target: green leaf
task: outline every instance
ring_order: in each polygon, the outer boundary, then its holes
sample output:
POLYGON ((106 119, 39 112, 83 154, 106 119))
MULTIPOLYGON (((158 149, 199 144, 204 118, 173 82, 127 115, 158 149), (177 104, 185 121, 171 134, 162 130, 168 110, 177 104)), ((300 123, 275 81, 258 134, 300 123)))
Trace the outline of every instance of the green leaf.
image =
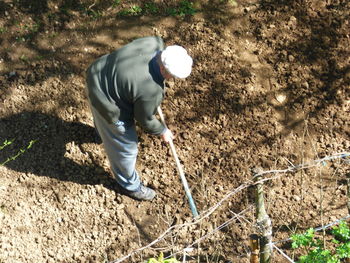
POLYGON ((346 242, 348 243, 341 244, 336 250, 337 254, 338 254, 339 258, 343 259, 344 258, 350 258, 350 242, 346 242))
POLYGON ((333 227, 332 232, 332 233, 335 237, 337 239, 341 241, 350 241, 350 230, 346 222, 345 221, 341 221, 338 226, 333 227))
POLYGON ((310 246, 314 244, 313 242, 314 234, 315 232, 313 228, 309 228, 305 234, 296 234, 291 236, 292 242, 293 240, 292 247, 293 249, 300 247, 310 246))
POLYGON ((178 261, 174 258, 164 259, 164 256, 162 252, 161 252, 158 258, 159 259, 151 258, 146 262, 149 263, 179 263, 179 261, 178 261))

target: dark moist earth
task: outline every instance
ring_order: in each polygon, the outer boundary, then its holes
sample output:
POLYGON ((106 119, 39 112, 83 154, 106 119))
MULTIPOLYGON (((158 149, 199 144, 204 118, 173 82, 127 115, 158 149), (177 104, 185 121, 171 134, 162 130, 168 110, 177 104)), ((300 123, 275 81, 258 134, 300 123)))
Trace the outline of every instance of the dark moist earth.
MULTIPOLYGON (((182 260, 184 248, 191 247, 185 262, 249 262, 248 238, 250 234, 256 233, 253 190, 251 186, 252 168, 259 166, 266 171, 286 168, 343 152, 349 152, 350 18, 350 2, 346 0, 322 1, 291 0, 239 1, 198 1, 193 7, 202 10, 192 16, 165 16, 166 9, 180 4, 175 1, 158 1, 159 14, 152 14, 150 6, 142 16, 117 16, 118 12, 133 5, 142 5, 144 1, 95 1, 0 1, 0 143, 14 139, 13 143, 0 151, 0 163, 11 157, 18 157, 0 167, 0 263, 31 262, 99 262, 114 261, 127 255, 124 262, 142 262, 163 252, 182 260), (84 71, 94 59, 119 47, 136 38, 150 35, 161 35, 167 44, 182 44, 194 58, 193 74, 187 80, 171 82, 162 108, 169 126, 177 135, 175 144, 201 218, 192 225, 180 225, 192 222, 192 215, 170 150, 159 138, 150 136, 139 130, 139 156, 137 166, 144 183, 157 190, 158 196, 153 202, 137 202, 117 192, 102 145, 96 141, 92 119, 84 93, 84 71), (146 246, 158 237, 159 241, 146 249, 133 253, 136 249, 146 246), (160 236, 170 228, 165 236, 160 236)), ((266 174, 266 209, 272 220, 274 241, 281 241, 294 233, 332 222, 347 215, 346 176, 349 172, 349 158, 337 158, 312 168, 290 173, 266 174)), ((293 253, 288 242, 278 242, 277 246, 292 258, 293 253)), ((275 262, 287 262, 275 250, 275 262)))

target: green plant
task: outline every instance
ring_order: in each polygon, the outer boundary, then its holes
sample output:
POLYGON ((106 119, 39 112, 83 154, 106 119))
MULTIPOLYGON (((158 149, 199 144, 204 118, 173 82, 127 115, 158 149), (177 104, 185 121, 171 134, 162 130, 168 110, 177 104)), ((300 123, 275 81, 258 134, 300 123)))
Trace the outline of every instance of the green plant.
POLYGON ((151 2, 146 2, 148 3, 145 3, 143 8, 145 12, 146 13, 153 14, 157 14, 159 13, 159 9, 156 4, 151 2))
POLYGON ((194 7, 193 2, 187 1, 188 0, 184 0, 178 3, 180 4, 176 7, 167 9, 168 14, 174 16, 180 16, 191 15, 195 14, 198 10, 194 7))
POLYGON ((42 55, 37 55, 37 57, 36 55, 34 59, 37 60, 43 60, 44 58, 44 56, 42 55))
POLYGON ((113 0, 112 6, 115 7, 116 7, 120 4, 121 0, 113 0))
POLYGON ((27 24, 23 26, 22 27, 22 31, 29 33, 35 33, 39 31, 40 25, 38 23, 35 23, 31 24, 27 24))
POLYGON ((2 143, 4 144, 0 146, 0 150, 2 150, 6 147, 13 143, 14 140, 7 140, 7 139, 2 143))
POLYGON ((348 227, 346 222, 342 221, 341 221, 338 226, 333 227, 332 232, 332 233, 336 239, 344 242, 345 241, 349 241, 350 239, 350 231, 349 227, 348 227))
POLYGON ((49 33, 48 37, 50 38, 54 38, 58 36, 60 34, 57 32, 53 32, 49 33))
POLYGON ((128 9, 124 9, 118 12, 118 15, 121 16, 138 16, 142 14, 143 10, 141 7, 137 5, 134 5, 132 6, 128 9))
MULTIPOLYGON (((139 16, 144 14, 148 14, 155 15, 161 14, 165 11, 164 15, 180 16, 191 15, 199 11, 194 7, 194 6, 193 2, 186 0, 182 0, 176 6, 165 9, 163 9, 161 5, 157 5, 157 4, 153 2, 149 2, 149 1, 142 4, 142 6, 134 5, 128 8, 123 9, 116 14, 119 16, 139 16)), ((120 3, 118 0, 117 4, 113 4, 114 7, 120 3)))
POLYGON ((346 222, 341 221, 339 225, 333 228, 330 234, 334 239, 331 240, 332 246, 330 244, 331 249, 325 249, 325 242, 319 238, 315 236, 315 230, 311 228, 303 234, 296 234, 291 236, 293 249, 304 248, 306 254, 299 257, 298 263, 340 263, 342 259, 350 258, 350 230, 346 222))
MULTIPOLYGON (((4 162, 0 163, 0 166, 2 166, 6 164, 11 161, 15 160, 16 159, 21 155, 25 153, 28 149, 30 149, 37 140, 31 140, 27 146, 25 148, 21 148, 14 156, 7 158, 4 162)), ((6 147, 12 144, 14 140, 5 140, 2 146, 0 146, 0 150, 2 150, 6 147)))
POLYGON ((17 26, 18 30, 16 30, 18 34, 15 38, 17 42, 26 42, 27 40, 31 40, 39 30, 40 28, 40 24, 38 23, 24 24, 24 25, 19 22, 15 21, 14 24, 15 25, 17 26))
POLYGON ((142 12, 142 8, 140 6, 134 5, 130 8, 130 14, 133 15, 140 15, 142 12))
POLYGON ((293 240, 292 247, 292 248, 296 249, 294 248, 304 247, 313 246, 315 232, 313 228, 311 228, 307 230, 306 233, 302 234, 298 234, 292 235, 291 239, 293 240))
POLYGON ((174 258, 164 259, 164 257, 163 253, 160 253, 159 257, 157 259, 155 258, 151 258, 146 262, 149 263, 179 263, 179 261, 178 261, 174 258))
POLYGON ((26 38, 22 36, 16 36, 15 38, 17 42, 25 42, 26 40, 26 38))
POLYGON ((2 33, 6 33, 7 32, 7 28, 3 27, 0 27, 0 35, 2 33))
POLYGON ((93 19, 95 19, 95 20, 101 17, 102 17, 102 12, 98 10, 88 9, 85 10, 85 11, 87 15, 93 19))
POLYGON ((23 53, 20 57, 20 60, 24 62, 28 62, 28 57, 26 57, 23 53))

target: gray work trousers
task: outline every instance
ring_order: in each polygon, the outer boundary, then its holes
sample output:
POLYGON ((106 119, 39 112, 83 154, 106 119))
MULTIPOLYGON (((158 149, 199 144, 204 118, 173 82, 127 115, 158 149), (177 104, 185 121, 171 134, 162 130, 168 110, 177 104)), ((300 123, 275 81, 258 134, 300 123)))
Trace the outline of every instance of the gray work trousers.
POLYGON ((109 124, 90 103, 90 106, 94 120, 95 126, 102 140, 105 151, 110 163, 112 172, 120 186, 130 191, 134 191, 138 189, 140 185, 140 178, 135 168, 138 151, 138 139, 134 123, 126 125, 124 122, 119 121, 115 124, 109 124))

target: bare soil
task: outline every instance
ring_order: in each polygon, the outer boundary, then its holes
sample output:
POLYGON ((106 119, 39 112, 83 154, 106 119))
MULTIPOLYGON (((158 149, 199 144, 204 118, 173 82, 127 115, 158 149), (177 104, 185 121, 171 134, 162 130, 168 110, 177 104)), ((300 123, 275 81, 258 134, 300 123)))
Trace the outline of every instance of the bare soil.
MULTIPOLYGON (((117 6, 111 1, 12 1, 6 0, 0 2, 0 142, 14 139, 13 143, 0 151, 0 163, 20 153, 17 158, 0 167, 0 262, 110 262, 134 253, 123 262, 141 262, 161 252, 182 259, 184 247, 191 247, 186 262, 249 262, 248 237, 256 232, 253 188, 251 183, 253 167, 261 167, 266 171, 286 168, 350 150, 349 114, 350 110, 350 2, 346 0, 272 0, 210 1, 198 1, 193 6, 201 11, 193 15, 166 16, 164 9, 177 5, 177 1, 154 1, 161 9, 158 14, 145 13, 139 16, 117 16, 118 12, 133 5, 142 5, 143 1, 122 1, 117 6), (178 134, 175 143, 201 218, 192 225, 180 225, 192 222, 192 215, 169 148, 156 137, 147 135, 140 129, 138 169, 145 183, 157 190, 158 196, 154 202, 138 202, 120 194, 113 180, 103 148, 96 139, 92 119, 85 96, 85 69, 97 57, 112 51, 135 38, 149 35, 161 35, 166 43, 183 45, 195 59, 193 74, 187 80, 170 82, 167 96, 162 106, 168 125, 178 134), (171 231, 152 246, 137 252, 132 252, 154 241, 171 226, 171 231), (25 149, 31 141, 36 141, 30 149, 25 149)), ((349 173, 349 158, 337 158, 313 167, 290 173, 271 173, 265 175, 266 209, 273 222, 273 241, 285 240, 293 233, 332 222, 347 215, 346 177, 349 173)), ((288 242, 277 242, 277 246, 292 258, 293 253, 288 242)), ((274 262, 287 262, 276 251, 274 262)))

